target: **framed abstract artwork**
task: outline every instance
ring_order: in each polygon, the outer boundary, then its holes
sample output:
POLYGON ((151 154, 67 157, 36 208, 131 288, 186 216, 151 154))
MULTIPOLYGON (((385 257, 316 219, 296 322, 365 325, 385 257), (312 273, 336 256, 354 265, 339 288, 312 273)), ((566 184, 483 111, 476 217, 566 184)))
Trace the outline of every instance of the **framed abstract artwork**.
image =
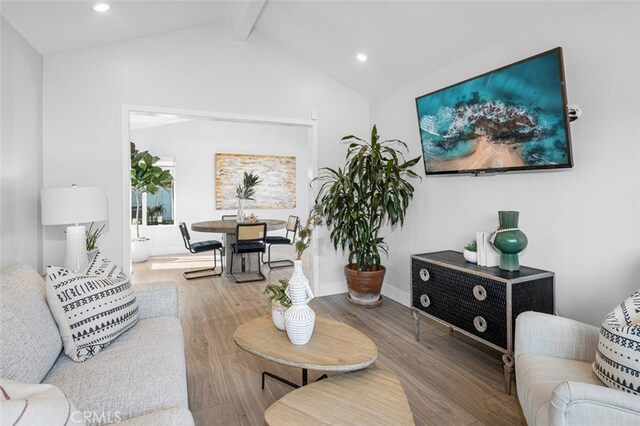
POLYGON ((223 210, 237 209, 238 205, 236 194, 236 186, 242 182, 244 172, 252 172, 260 178, 261 182, 256 188, 255 200, 246 200, 243 208, 268 209, 296 208, 296 157, 263 155, 217 153, 215 156, 215 191, 216 209, 223 210))
POLYGON ((439 90, 417 98, 416 102, 426 175, 453 173, 478 173, 542 169, 569 168, 573 166, 562 54, 561 48, 556 48, 439 90))

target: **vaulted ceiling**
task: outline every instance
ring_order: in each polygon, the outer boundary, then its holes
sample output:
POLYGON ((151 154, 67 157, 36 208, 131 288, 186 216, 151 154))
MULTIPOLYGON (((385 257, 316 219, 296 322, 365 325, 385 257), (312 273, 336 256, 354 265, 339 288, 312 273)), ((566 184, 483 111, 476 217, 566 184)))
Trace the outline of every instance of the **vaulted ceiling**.
POLYGON ((320 1, 111 1, 111 10, 102 14, 90 10, 91 1, 26 1, 2 1, 2 15, 44 56, 119 42, 181 29, 222 22, 234 22, 234 31, 228 36, 244 40, 252 28, 339 81, 368 97, 372 98, 410 82, 535 26, 544 21, 588 7, 589 2, 564 1, 320 1), (359 62, 355 56, 360 51, 368 56, 368 62, 359 62))

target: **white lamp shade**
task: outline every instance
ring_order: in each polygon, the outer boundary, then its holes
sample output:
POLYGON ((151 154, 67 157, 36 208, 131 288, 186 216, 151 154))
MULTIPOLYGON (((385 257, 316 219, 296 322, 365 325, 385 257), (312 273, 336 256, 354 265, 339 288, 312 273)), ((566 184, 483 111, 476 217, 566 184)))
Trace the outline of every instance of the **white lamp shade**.
POLYGON ((77 224, 107 220, 107 203, 106 192, 104 188, 96 187, 84 187, 72 186, 70 187, 43 189, 41 193, 41 201, 42 225, 54 225, 77 224))

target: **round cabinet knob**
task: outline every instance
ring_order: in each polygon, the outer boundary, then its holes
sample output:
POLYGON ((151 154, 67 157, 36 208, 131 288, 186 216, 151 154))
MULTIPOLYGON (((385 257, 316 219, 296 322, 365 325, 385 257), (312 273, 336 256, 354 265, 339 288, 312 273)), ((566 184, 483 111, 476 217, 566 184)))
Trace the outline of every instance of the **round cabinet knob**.
POLYGON ((423 268, 423 269, 420 270, 419 274, 422 281, 427 281, 430 279, 430 275, 428 270, 423 268))
POLYGON ((429 307, 431 303, 429 298, 428 295, 424 294, 423 293, 420 297, 420 302, 423 307, 429 307))
POLYGON ((475 298, 480 301, 482 301, 486 299, 487 295, 486 289, 482 286, 480 285, 476 285, 473 289, 473 293, 475 298))
POLYGON ((487 324, 486 320, 482 317, 478 316, 474 318, 473 322, 475 327, 477 331, 481 332, 485 332, 487 329, 487 324))

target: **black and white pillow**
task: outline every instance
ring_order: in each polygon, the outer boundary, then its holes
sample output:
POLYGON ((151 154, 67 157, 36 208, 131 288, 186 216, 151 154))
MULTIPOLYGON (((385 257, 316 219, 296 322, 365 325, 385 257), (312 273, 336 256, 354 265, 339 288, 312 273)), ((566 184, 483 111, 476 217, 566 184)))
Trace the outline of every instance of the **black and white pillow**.
POLYGON ((640 290, 638 290, 606 316, 601 326, 598 347, 593 365, 593 370, 600 380, 609 387, 618 389, 640 396, 640 290))
POLYGON ((47 300, 60 332, 63 343, 65 354, 75 361, 81 362, 98 353, 138 321, 138 305, 134 292, 123 270, 98 252, 90 260, 89 265, 84 274, 76 274, 64 268, 51 266, 47 267, 46 286, 47 300))

